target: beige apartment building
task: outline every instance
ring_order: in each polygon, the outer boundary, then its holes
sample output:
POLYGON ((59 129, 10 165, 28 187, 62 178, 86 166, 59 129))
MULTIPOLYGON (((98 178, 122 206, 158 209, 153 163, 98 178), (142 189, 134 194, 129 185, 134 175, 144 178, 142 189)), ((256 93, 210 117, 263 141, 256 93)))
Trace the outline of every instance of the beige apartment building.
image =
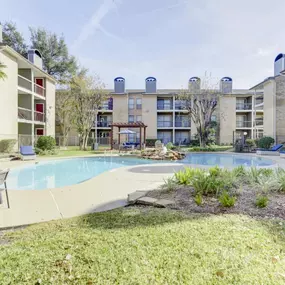
MULTIPOLYGON (((157 80, 153 77, 149 77, 145 79, 145 90, 130 90, 126 89, 126 80, 120 76, 114 79, 114 90, 110 90, 110 99, 102 106, 93 130, 93 135, 97 135, 100 138, 108 138, 110 135, 110 123, 142 122, 148 126, 147 131, 147 138, 152 139, 158 139, 166 143, 171 142, 175 144, 188 144, 197 132, 194 124, 191 120, 188 112, 185 107, 185 102, 179 99, 179 94, 181 90, 175 89, 171 90, 157 89, 157 80)), ((247 138, 256 138, 263 135, 263 90, 247 90, 233 89, 233 83, 232 79, 228 77, 223 77, 220 82, 220 87, 218 99, 218 108, 212 119, 217 122, 217 129, 216 138, 218 143, 231 144, 235 138, 243 136, 247 138)), ((198 94, 201 81, 198 77, 191 77, 188 83, 190 91, 196 88, 198 94)), ((127 136, 129 137, 124 139, 132 142, 139 141, 139 130, 136 130, 136 134, 127 136)), ((117 137, 115 132, 114 139, 117 137)))
POLYGON ((36 136, 45 135, 55 136, 55 79, 43 71, 41 53, 37 50, 28 50, 28 58, 25 58, 8 46, 2 43, 2 34, 0 30, 0 62, 6 66, 3 70, 8 77, 0 81, 0 139, 15 139, 19 140, 19 144, 33 144, 36 136))

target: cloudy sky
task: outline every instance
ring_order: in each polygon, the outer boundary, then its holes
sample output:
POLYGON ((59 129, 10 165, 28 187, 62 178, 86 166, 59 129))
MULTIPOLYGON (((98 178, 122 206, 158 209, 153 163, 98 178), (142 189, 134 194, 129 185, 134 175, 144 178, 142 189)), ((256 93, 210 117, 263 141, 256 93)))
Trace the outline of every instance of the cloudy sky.
POLYGON ((117 76, 125 76, 127 88, 144 88, 144 79, 148 76, 155 76, 158 81, 158 88, 179 88, 186 85, 189 78, 193 76, 202 76, 206 71, 216 78, 231 76, 234 81, 234 88, 249 88, 265 78, 272 75, 274 59, 277 54, 285 51, 284 21, 285 1, 281 0, 136 0, 83 0, 79 1, 61 0, 38 1, 34 0, 0 0, 0 21, 7 21, 11 20, 17 23, 18 27, 25 37, 29 37, 28 27, 44 27, 51 31, 64 35, 71 52, 77 57, 81 64, 89 68, 93 72, 99 74, 109 88, 113 87, 113 79, 117 76))

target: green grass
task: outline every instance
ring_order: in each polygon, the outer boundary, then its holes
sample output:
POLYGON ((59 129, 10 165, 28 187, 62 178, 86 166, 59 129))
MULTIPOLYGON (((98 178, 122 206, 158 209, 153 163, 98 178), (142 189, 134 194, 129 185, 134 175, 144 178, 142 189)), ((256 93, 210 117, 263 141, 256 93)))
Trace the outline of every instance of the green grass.
POLYGON ((214 145, 212 146, 208 146, 204 148, 203 147, 195 146, 197 147, 192 147, 188 148, 188 151, 199 152, 216 152, 227 151, 233 149, 233 146, 222 146, 214 145))
POLYGON ((0 284, 159 284, 190 284, 194 285, 237 284, 272 284, 276 285, 285 283, 285 260, 284 255, 285 241, 284 222, 282 226, 276 222, 260 221, 245 216, 229 215, 219 216, 185 215, 176 211, 146 208, 126 208, 103 213, 92 214, 67 220, 51 222, 33 226, 4 235, 4 239, 10 239, 10 244, 0 246, 0 284))

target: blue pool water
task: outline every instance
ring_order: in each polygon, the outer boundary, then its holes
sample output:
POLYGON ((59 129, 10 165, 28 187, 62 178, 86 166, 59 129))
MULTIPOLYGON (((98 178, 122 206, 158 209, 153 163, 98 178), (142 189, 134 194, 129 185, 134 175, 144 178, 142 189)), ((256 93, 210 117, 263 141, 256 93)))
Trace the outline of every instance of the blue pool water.
MULTIPOLYGON (((165 163, 165 161, 154 161, 127 157, 93 157, 91 158, 82 158, 64 159, 52 161, 36 163, 26 166, 13 169, 10 172, 7 181, 8 188, 18 190, 40 190, 50 188, 56 188, 80 183, 90 179, 104 172, 121 167, 155 163, 165 163)), ((204 165, 228 167, 233 167, 241 165, 248 166, 270 166, 275 163, 268 159, 240 155, 220 154, 195 153, 193 154, 189 154, 183 161, 179 161, 179 163, 204 165)))

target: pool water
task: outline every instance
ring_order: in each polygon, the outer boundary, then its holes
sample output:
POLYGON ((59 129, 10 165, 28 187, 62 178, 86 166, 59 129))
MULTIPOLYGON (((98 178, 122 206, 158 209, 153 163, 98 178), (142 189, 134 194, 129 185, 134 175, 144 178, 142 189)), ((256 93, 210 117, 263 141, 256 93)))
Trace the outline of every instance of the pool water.
MULTIPOLYGON (((93 157, 89 158, 81 158, 63 159, 52 161, 34 163, 30 165, 13 169, 10 172, 7 179, 7 185, 9 189, 22 190, 41 190, 51 188, 56 188, 81 183, 107 171, 125 166, 129 166, 158 163, 170 163, 165 161, 156 161, 125 157, 93 157)), ((194 153, 188 154, 185 159, 175 163, 179 163, 214 166, 217 165, 223 167, 235 167, 240 165, 249 166, 260 166, 264 167, 273 165, 275 163, 272 160, 263 158, 240 155, 204 153, 194 153)))

